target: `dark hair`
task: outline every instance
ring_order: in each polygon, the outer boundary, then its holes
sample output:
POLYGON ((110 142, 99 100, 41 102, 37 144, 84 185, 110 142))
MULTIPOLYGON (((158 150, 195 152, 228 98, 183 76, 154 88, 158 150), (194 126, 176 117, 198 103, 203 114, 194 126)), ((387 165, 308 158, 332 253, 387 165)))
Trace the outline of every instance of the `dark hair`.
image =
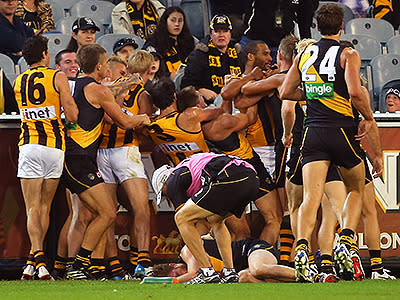
POLYGON ((316 14, 317 24, 321 35, 336 35, 340 30, 343 21, 344 13, 342 8, 336 4, 332 3, 322 5, 317 11, 316 14))
POLYGON ((164 110, 165 109, 173 103, 174 99, 175 89, 175 85, 173 81, 167 77, 163 77, 156 83, 153 86, 150 90, 150 94, 152 98, 153 102, 160 110, 164 110))
POLYGON ((176 104, 177 102, 177 108, 178 112, 182 112, 187 108, 196 106, 198 102, 198 95, 196 89, 192 86, 188 86, 183 89, 177 93, 176 97, 177 99, 176 104))
POLYGON ((56 54, 55 59, 55 64, 58 65, 59 65, 62 59, 62 55, 68 53, 74 53, 76 52, 68 49, 65 49, 60 51, 56 54))
POLYGON ((170 273, 174 268, 175 267, 171 264, 169 263, 166 263, 162 264, 155 264, 153 267, 153 275, 151 276, 160 277, 168 277, 170 273))
POLYGON ((77 52, 78 51, 78 47, 77 40, 72 37, 71 37, 66 49, 67 49, 73 52, 77 52))
POLYGON ((343 46, 350 48, 351 48, 355 49, 354 45, 351 41, 345 40, 340 40, 340 45, 343 46))
POLYGON ((78 64, 83 72, 87 74, 89 74, 95 71, 96 66, 99 62, 100 56, 104 54, 108 54, 104 48, 97 44, 89 44, 81 47, 79 49, 77 53, 77 60, 78 64))
POLYGON ((47 52, 48 50, 48 39, 45 37, 41 35, 34 35, 26 40, 23 46, 22 51, 23 56, 29 66, 30 65, 39 62, 43 59, 43 52, 47 52))
POLYGON ((257 53, 258 49, 258 45, 261 44, 267 44, 264 41, 260 40, 253 40, 246 44, 243 50, 244 54, 246 57, 247 60, 247 55, 250 53, 254 55, 257 53))
POLYGON ((180 52, 182 62, 186 58, 194 48, 194 40, 187 23, 187 20, 184 11, 180 7, 172 6, 167 8, 159 20, 155 31, 149 39, 151 44, 162 57, 165 57, 166 53, 174 46, 174 42, 171 40, 169 30, 168 32, 167 19, 173 12, 177 12, 182 14, 184 18, 184 22, 183 27, 181 33, 177 37, 177 50, 179 54, 180 52))

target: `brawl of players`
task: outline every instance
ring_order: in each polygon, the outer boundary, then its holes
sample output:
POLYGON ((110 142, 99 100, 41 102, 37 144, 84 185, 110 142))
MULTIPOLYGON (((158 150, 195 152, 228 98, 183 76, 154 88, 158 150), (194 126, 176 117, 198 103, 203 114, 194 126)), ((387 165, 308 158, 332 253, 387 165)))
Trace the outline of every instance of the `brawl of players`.
MULTIPOLYGON (((77 45, 77 50, 63 50, 56 57, 57 71, 49 68, 48 39, 39 35, 31 36, 23 45, 22 53, 30 68, 16 79, 14 89, 21 116, 18 171, 27 212, 27 228, 31 243, 31 249, 21 279, 69 279, 73 280, 102 279, 126 280, 141 278, 148 282, 155 277, 168 277, 171 282, 188 283, 285 282, 335 282, 339 280, 364 280, 365 274, 354 237, 361 215, 365 226, 373 279, 395 279, 382 264, 373 182, 373 177, 381 175, 383 167, 379 131, 371 113, 369 96, 360 79, 360 57, 349 42, 339 40, 344 10, 334 4, 325 4, 318 9, 316 17, 322 37, 320 41, 308 39, 299 40, 292 35, 282 38, 278 49, 276 65, 272 65, 271 51, 265 42, 256 40, 248 42, 240 52, 245 61, 241 72, 238 51, 231 42, 232 24, 226 15, 216 15, 210 23, 210 41, 196 48, 189 56, 182 80, 182 89, 177 92, 174 81, 178 68, 167 63, 167 76, 157 76, 161 56, 149 51, 135 49, 134 40, 124 38, 114 45, 114 55, 109 58, 105 49, 94 43, 77 45), (179 262, 154 266, 150 256, 150 215, 148 183, 139 148, 141 142, 150 140, 169 162, 154 171, 151 182, 158 206, 162 201, 169 201, 175 209, 174 219, 185 244, 180 253, 179 262), (59 182, 65 186, 69 215, 60 233, 56 258, 52 274, 47 264, 43 243, 49 224, 49 210, 59 182), (116 209, 119 200, 134 215, 130 235, 131 239, 130 258, 127 266, 120 263, 114 236, 116 209), (256 238, 252 236, 246 213, 254 202, 265 224, 256 238), (366 155, 360 146, 360 138, 368 139, 374 154, 372 175, 366 163, 366 155), (321 214, 317 240, 311 239, 320 209, 321 214), (117 197, 118 188, 124 192, 124 198, 117 197), (318 261, 311 249, 319 249, 318 261), (338 243, 334 245, 336 231, 339 235, 338 243), (280 254, 276 251, 280 239, 280 254)), ((96 31, 96 24, 85 18, 76 24, 77 30, 96 31)))

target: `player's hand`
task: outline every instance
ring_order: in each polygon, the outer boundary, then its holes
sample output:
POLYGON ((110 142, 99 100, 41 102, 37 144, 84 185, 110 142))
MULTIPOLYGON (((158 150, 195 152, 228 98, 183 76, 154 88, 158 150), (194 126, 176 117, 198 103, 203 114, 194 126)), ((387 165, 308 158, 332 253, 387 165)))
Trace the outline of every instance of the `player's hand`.
POLYGON ((149 116, 146 114, 139 114, 141 115, 137 115, 137 117, 141 118, 141 125, 147 125, 151 123, 149 116))
POLYGON ((211 90, 205 88, 201 88, 198 90, 207 101, 211 101, 215 100, 215 99, 218 95, 218 94, 211 90))
POLYGON ((250 77, 254 80, 260 80, 264 78, 264 74, 261 68, 257 66, 252 69, 252 70, 249 74, 250 77))
POLYGON ((358 132, 356 136, 355 134, 355 139, 358 140, 360 140, 367 135, 367 134, 371 128, 373 124, 373 120, 362 120, 359 124, 358 128, 358 132))
POLYGON ((382 156, 378 156, 373 159, 373 167, 372 174, 373 172, 373 177, 376 178, 381 176, 383 172, 383 161, 382 156))
POLYGON ((282 142, 283 144, 286 148, 290 148, 292 145, 293 140, 293 136, 291 132, 289 135, 284 134, 282 138, 282 142))
POLYGON ((279 66, 276 64, 275 64, 271 66, 265 71, 263 71, 263 73, 266 79, 267 78, 271 76, 279 73, 280 71, 279 66))

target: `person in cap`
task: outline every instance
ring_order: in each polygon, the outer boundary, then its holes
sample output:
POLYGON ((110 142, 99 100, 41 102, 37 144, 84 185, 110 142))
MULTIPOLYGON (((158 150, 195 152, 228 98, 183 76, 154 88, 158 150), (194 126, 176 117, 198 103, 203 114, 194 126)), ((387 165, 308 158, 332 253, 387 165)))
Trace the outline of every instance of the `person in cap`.
POLYGON ((128 62, 129 57, 133 54, 138 47, 137 43, 131 38, 122 38, 115 42, 114 46, 113 47, 113 53, 128 62))
POLYGON ((101 30, 99 28, 91 18, 87 17, 78 17, 74 22, 72 26, 72 36, 66 49, 76 52, 81 46, 94 43, 96 38, 96 32, 101 30))
POLYGON ((232 26, 229 18, 225 15, 215 15, 210 24, 210 40, 207 45, 203 43, 199 43, 196 48, 189 56, 187 65, 181 84, 181 88, 191 85, 195 87, 203 96, 208 104, 212 103, 218 95, 224 85, 224 79, 225 75, 237 76, 241 74, 241 69, 239 65, 238 54, 231 41, 231 34, 232 26))
POLYGON ((183 70, 181 67, 182 63, 186 63, 188 55, 193 51, 195 46, 193 37, 190 31, 184 11, 180 7, 172 6, 167 9, 160 19, 155 32, 152 34, 143 47, 146 50, 150 52, 158 52, 162 59, 161 63, 165 65, 165 67, 168 71, 167 75, 173 80, 179 72, 183 70))
POLYGON ((233 214, 240 217, 248 203, 256 199, 259 182, 256 171, 250 164, 236 157, 223 154, 207 153, 199 153, 191 156, 180 163, 173 169, 165 164, 153 173, 152 182, 153 189, 157 195, 157 201, 159 205, 163 193, 170 199, 176 211, 175 216, 175 222, 186 245, 197 261, 199 267, 197 275, 186 283, 190 284, 223 282, 227 283, 238 282, 239 277, 234 268, 232 255, 231 238, 228 230, 224 222, 225 218, 233 214), (207 220, 212 228, 224 266, 220 277, 213 267, 203 246, 200 234, 196 228, 196 222, 207 220))
POLYGON ((394 112, 400 111, 400 88, 398 85, 392 86, 394 87, 389 88, 386 94, 385 100, 387 111, 391 113, 396 113, 394 112))

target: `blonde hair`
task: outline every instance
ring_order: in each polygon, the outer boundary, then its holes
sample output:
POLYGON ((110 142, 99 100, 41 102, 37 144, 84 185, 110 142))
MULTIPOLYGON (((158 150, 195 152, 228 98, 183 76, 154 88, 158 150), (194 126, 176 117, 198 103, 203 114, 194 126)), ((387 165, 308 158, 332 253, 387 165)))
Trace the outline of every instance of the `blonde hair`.
POLYGON ((296 49, 297 53, 301 53, 303 51, 310 45, 316 42, 316 40, 310 38, 306 38, 301 40, 296 43, 296 49))
POLYGON ((144 50, 140 50, 130 56, 128 60, 128 71, 131 73, 135 73, 144 74, 152 65, 154 61, 154 59, 153 55, 148 52, 144 50))

